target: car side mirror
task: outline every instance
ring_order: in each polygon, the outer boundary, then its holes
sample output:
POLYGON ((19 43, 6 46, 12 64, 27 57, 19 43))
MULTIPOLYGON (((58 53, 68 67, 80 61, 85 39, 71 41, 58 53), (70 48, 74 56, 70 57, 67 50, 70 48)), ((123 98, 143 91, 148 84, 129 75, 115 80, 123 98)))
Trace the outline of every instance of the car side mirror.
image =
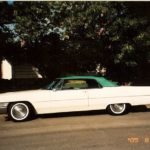
POLYGON ((51 91, 56 92, 58 90, 55 88, 51 91))

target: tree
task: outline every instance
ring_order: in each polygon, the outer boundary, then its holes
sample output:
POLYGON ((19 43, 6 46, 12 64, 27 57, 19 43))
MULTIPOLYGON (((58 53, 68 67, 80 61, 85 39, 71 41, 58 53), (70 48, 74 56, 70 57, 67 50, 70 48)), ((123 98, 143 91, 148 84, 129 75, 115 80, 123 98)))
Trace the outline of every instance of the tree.
POLYGON ((145 66, 149 66, 150 53, 149 48, 150 44, 149 39, 149 34, 150 30, 149 25, 149 3, 144 3, 138 2, 134 3, 120 2, 14 2, 13 9, 13 21, 15 28, 16 39, 25 41, 25 47, 22 47, 22 51, 26 53, 28 60, 40 67, 45 76, 49 76, 52 72, 48 70, 57 70, 54 75, 66 72, 70 72, 74 73, 81 72, 86 72, 90 70, 94 70, 97 64, 100 64, 106 67, 108 71, 107 75, 115 78, 122 77, 120 80, 132 80, 135 78, 140 77, 146 69, 145 66), (75 68, 70 70, 67 68, 75 68), (58 68, 54 67, 52 66, 57 66, 58 68))

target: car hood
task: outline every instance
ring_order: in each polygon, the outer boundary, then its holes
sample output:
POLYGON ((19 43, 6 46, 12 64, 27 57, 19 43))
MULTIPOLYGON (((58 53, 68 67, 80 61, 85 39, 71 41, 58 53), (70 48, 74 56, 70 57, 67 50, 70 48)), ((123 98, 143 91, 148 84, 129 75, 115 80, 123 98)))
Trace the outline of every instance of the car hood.
POLYGON ((34 97, 38 97, 43 96, 43 94, 42 96, 43 92, 49 91, 48 90, 40 89, 37 90, 33 90, 19 91, 12 92, 2 93, 0 95, 0 102, 4 102, 15 101, 20 100, 18 101, 23 100, 30 100, 31 98, 34 99, 34 97))

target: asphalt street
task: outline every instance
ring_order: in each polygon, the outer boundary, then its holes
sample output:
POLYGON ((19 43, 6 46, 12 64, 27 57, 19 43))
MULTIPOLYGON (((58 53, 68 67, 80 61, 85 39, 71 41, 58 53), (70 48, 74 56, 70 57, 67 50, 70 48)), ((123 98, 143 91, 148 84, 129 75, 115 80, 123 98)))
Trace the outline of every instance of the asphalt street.
POLYGON ((150 148, 150 110, 141 108, 134 108, 129 114, 121 116, 111 116, 106 113, 107 112, 101 111, 83 112, 43 115, 38 116, 34 119, 26 122, 16 123, 11 121, 7 119, 7 115, 0 115, 0 150, 135 150, 142 150, 140 149, 149 150, 150 148))

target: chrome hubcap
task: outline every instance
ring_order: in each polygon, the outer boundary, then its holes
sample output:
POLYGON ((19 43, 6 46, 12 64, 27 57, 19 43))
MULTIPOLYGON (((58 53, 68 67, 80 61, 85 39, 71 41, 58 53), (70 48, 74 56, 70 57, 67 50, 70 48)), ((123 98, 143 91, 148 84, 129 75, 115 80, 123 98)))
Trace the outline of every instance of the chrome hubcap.
POLYGON ((113 112, 117 114, 122 113, 125 109, 125 104, 111 104, 110 107, 113 112))
POLYGON ((23 103, 18 103, 14 105, 11 110, 11 114, 13 118, 17 120, 21 120, 25 119, 28 115, 29 114, 29 110, 27 106, 28 105, 26 105, 23 103))

